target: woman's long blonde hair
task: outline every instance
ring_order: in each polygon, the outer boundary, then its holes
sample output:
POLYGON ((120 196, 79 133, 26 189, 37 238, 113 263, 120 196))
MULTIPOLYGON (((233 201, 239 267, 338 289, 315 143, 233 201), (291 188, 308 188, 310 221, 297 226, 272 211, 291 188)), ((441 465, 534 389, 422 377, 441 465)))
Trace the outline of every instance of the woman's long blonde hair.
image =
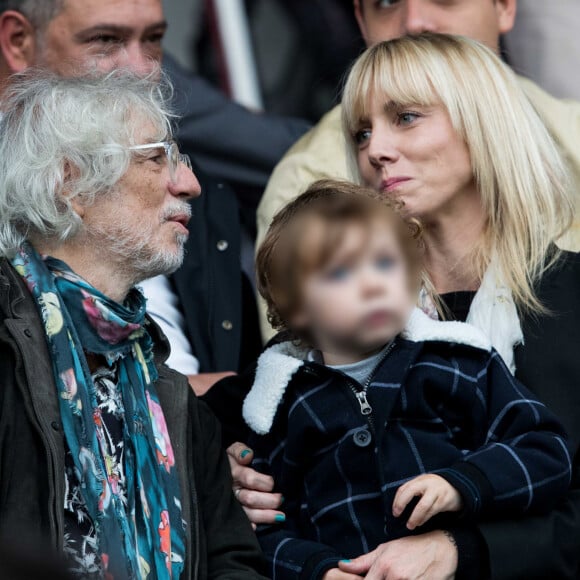
POLYGON ((432 106, 440 104, 447 109, 454 127, 469 149, 472 167, 487 219, 485 233, 473 256, 476 272, 481 280, 493 255, 518 307, 536 312, 544 311, 534 292, 533 285, 560 256, 553 243, 571 226, 574 208, 567 186, 567 171, 555 144, 536 112, 520 88, 516 76, 493 51, 475 41, 462 37, 427 33, 419 36, 404 37, 377 44, 365 51, 355 63, 347 79, 342 99, 342 116, 348 151, 348 163, 353 176, 360 181, 357 163, 358 150, 355 136, 369 116, 370 100, 379 98, 405 106, 432 106))

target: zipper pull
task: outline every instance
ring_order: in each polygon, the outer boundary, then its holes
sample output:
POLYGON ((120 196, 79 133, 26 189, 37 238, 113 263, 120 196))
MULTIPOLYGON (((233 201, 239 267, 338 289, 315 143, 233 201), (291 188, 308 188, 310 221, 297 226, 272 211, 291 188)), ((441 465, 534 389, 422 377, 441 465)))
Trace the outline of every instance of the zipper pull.
POLYGON ((366 392, 364 391, 360 391, 356 393, 356 397, 359 403, 362 415, 366 416, 372 414, 372 408, 367 399, 366 392))

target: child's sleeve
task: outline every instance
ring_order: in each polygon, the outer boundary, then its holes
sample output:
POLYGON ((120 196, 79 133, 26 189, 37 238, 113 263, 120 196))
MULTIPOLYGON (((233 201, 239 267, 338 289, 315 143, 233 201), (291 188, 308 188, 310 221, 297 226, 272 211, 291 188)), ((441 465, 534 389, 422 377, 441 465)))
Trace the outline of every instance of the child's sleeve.
POLYGON ((486 366, 479 375, 476 389, 472 420, 474 433, 479 433, 480 448, 465 455, 461 461, 437 474, 442 476, 462 494, 466 515, 476 515, 483 511, 487 515, 499 514, 503 516, 523 513, 529 510, 546 511, 553 507, 568 489, 571 479, 571 460, 563 427, 553 414, 513 377, 497 352, 492 350, 486 366))
POLYGON ((317 542, 300 538, 300 517, 301 507, 304 500, 302 491, 303 467, 287 457, 286 450, 288 432, 284 409, 279 409, 271 431, 265 436, 254 435, 249 439, 254 452, 253 467, 259 471, 271 475, 274 479, 276 491, 282 493, 284 502, 281 508, 286 516, 285 522, 269 525, 259 526, 257 530, 258 538, 269 565, 269 572, 273 578, 280 580, 317 580, 322 578, 325 572, 336 567, 343 556, 331 547, 317 542))

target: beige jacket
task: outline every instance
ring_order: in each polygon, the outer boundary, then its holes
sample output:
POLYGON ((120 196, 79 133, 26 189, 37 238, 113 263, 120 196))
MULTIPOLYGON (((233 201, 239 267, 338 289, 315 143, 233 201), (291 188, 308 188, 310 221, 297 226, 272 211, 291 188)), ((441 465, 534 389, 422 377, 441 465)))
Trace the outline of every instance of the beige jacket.
MULTIPOLYGON (((257 244, 261 243, 275 213, 305 190, 310 184, 318 179, 327 178, 348 179, 345 150, 346 146, 341 127, 341 108, 339 104, 330 111, 286 153, 272 174, 258 209, 257 217, 258 233, 257 244)), ((565 249, 580 250, 580 102, 559 100, 551 96, 527 79, 520 77, 521 86, 545 123, 560 149, 571 171, 571 180, 577 207, 575 220, 570 232, 561 241, 560 245, 565 249)), ((274 333, 266 319, 265 306, 261 302, 260 307, 261 326, 263 336, 267 341, 274 333)))

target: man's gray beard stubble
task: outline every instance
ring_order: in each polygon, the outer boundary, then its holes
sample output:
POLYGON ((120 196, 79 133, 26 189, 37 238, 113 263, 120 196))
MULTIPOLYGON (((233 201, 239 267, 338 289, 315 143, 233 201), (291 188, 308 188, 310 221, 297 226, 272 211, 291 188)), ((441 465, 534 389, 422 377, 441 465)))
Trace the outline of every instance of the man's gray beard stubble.
MULTIPOLYGON (((133 229, 125 225, 115 228, 96 228, 92 230, 91 236, 94 240, 98 240, 99 245, 108 249, 108 253, 116 258, 116 262, 120 264, 126 264, 128 269, 134 273, 133 280, 133 285, 158 275, 168 275, 176 271, 182 264, 185 252, 184 247, 189 235, 179 233, 175 233, 175 238, 177 249, 172 251, 153 251, 149 244, 153 236, 154 228, 150 226, 144 228, 136 235, 133 229)), ((165 211, 161 219, 165 222, 172 216, 179 214, 191 215, 191 209, 188 203, 178 201, 165 211)))

